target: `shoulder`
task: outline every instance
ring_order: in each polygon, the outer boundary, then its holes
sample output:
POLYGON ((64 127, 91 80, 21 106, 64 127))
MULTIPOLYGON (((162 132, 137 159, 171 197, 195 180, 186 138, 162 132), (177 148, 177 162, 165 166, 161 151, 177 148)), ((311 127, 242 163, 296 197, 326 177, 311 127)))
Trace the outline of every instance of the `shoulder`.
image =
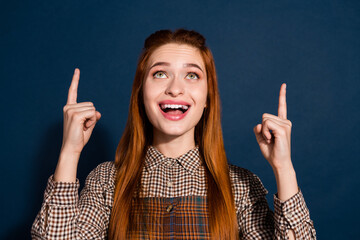
POLYGON ((231 181, 238 183, 244 183, 242 184, 248 183, 250 179, 257 175, 254 174, 250 171, 249 170, 235 165, 229 164, 229 172, 231 181))
POLYGON ((109 162, 104 162, 100 164, 91 171, 88 175, 86 179, 84 187, 80 194, 79 204, 82 206, 105 206, 111 208, 113 201, 113 195, 115 186, 114 182, 115 182, 116 169, 114 163, 115 162, 107 161, 109 162))
POLYGON ((113 161, 108 161, 100 164, 89 173, 86 180, 86 184, 95 184, 100 185, 105 188, 114 188, 114 183, 116 174, 116 170, 115 165, 113 161))
POLYGON ((250 185, 262 184, 260 179, 257 175, 253 173, 249 170, 241 167, 230 164, 229 165, 229 172, 230 178, 232 183, 236 185, 240 185, 245 188, 248 188, 252 186, 250 185))
POLYGON ((260 179, 257 175, 246 169, 241 167, 229 164, 229 173, 235 199, 237 205, 241 203, 248 204, 252 204, 258 200, 259 198, 263 198, 268 192, 263 185, 260 179))

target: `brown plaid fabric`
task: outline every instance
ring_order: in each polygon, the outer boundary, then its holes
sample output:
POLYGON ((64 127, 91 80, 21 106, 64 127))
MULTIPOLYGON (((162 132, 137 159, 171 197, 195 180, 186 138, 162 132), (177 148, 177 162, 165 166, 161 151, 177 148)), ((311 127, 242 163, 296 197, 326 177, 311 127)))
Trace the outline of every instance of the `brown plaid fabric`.
MULTIPOLYGON (((134 225, 128 239, 148 239, 150 234, 157 239, 209 239, 208 217, 206 201, 206 182, 204 168, 200 159, 198 146, 178 158, 167 158, 151 145, 147 151, 142 179, 142 191, 136 194, 140 197, 141 202, 134 200, 132 210, 134 225), (144 216, 139 214, 141 207, 146 209, 144 216)), ((33 239, 107 239, 107 232, 113 200, 116 170, 113 162, 103 162, 88 175, 85 185, 78 198, 79 181, 71 183, 54 182, 53 175, 49 177, 42 206, 32 226, 31 233, 33 239)), ((287 239, 288 229, 293 229, 297 239, 316 239, 316 233, 301 191, 286 201, 282 201, 274 194, 274 212, 270 211, 266 198, 267 191, 257 176, 245 169, 230 164, 229 169, 234 193, 239 230, 240 239, 287 239)))
POLYGON ((129 235, 128 239, 149 239, 151 234, 152 239, 210 239, 208 219, 208 210, 206 201, 206 197, 200 196, 185 196, 187 197, 167 198, 142 198, 133 202, 133 229, 129 235), (145 210, 143 215, 140 210, 145 210))

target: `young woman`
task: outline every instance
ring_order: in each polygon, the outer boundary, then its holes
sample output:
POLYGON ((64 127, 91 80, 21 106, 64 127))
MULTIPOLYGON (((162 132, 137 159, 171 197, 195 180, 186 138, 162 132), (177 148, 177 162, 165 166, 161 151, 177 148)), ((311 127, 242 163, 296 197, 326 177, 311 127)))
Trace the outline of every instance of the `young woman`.
POLYGON ((214 60, 210 51, 205 44, 205 38, 197 32, 181 29, 174 32, 163 30, 155 32, 146 39, 138 64, 133 85, 127 124, 116 151, 115 161, 102 163, 89 174, 79 199, 78 192, 79 182, 76 176, 79 157, 101 115, 91 102, 77 103, 77 91, 80 74, 79 69, 75 70, 64 111, 64 131, 62 148, 54 175, 50 176, 45 192, 43 205, 32 226, 32 239, 211 239, 316 239, 316 234, 301 192, 298 187, 295 172, 290 157, 290 144, 291 122, 287 120, 286 85, 282 85, 280 90, 278 115, 264 114, 261 123, 253 128, 262 153, 273 168, 277 183, 278 193, 274 195, 274 213, 269 208, 265 197, 267 192, 257 176, 245 169, 228 164, 223 143, 220 116, 220 104, 214 60))

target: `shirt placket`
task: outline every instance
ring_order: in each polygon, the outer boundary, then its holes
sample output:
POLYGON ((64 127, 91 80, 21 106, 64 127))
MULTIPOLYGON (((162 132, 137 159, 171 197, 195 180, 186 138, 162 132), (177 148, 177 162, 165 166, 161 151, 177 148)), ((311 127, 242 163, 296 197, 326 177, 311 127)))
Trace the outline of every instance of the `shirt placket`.
POLYGON ((167 158, 166 161, 166 165, 165 170, 166 168, 165 181, 168 198, 166 198, 163 205, 164 217, 164 227, 165 227, 167 231, 165 231, 166 235, 167 236, 163 236, 167 239, 174 239, 175 235, 175 223, 176 217, 177 199, 173 197, 175 193, 174 188, 174 182, 173 182, 176 177, 175 175, 177 171, 176 160, 171 158, 167 158))
POLYGON ((174 188, 174 181, 176 178, 177 177, 173 175, 176 174, 176 160, 171 158, 167 158, 166 161, 166 165, 165 170, 166 168, 165 179, 165 187, 167 194, 168 197, 173 198, 175 193, 174 188))

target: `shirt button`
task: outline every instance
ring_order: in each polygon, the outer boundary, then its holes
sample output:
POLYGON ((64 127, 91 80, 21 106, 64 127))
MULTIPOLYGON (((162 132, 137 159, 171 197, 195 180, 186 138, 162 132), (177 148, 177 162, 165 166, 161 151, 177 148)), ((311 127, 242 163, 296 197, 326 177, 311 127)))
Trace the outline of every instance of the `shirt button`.
POLYGON ((286 213, 286 217, 289 219, 291 219, 293 216, 293 214, 291 213, 286 213))
POLYGON ((166 209, 167 212, 171 212, 173 208, 173 205, 168 205, 168 207, 166 209))
POLYGON ((174 184, 170 181, 168 181, 167 184, 168 187, 172 187, 173 185, 174 184))
POLYGON ((166 162, 167 166, 169 167, 173 166, 175 162, 174 161, 173 159, 169 158, 168 158, 166 162))

